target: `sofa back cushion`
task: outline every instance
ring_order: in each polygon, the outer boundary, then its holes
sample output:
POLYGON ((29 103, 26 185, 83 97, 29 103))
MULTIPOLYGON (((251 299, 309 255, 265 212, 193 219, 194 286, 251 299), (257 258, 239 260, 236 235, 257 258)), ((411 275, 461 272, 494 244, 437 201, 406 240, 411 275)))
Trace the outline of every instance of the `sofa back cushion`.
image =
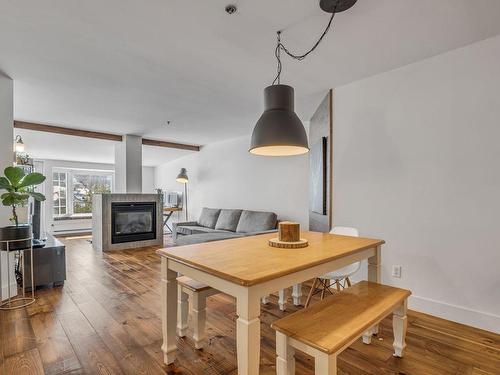
POLYGON ((221 210, 219 209, 207 208, 203 208, 199 219, 198 222, 199 225, 205 227, 214 229, 218 219, 221 210))
POLYGON ((243 210, 241 214, 239 222, 235 232, 248 233, 257 232, 271 230, 276 228, 277 220, 277 216, 275 213, 269 212, 243 210))
POLYGON ((217 230, 236 231, 237 226, 241 216, 242 210, 238 209, 221 209, 215 228, 217 230))

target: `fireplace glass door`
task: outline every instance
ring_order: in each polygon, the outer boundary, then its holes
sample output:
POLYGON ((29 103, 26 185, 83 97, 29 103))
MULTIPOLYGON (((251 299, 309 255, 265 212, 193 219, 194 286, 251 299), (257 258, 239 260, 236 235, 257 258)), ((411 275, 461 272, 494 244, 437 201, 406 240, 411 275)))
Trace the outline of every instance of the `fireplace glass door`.
POLYGON ((112 203, 112 243, 118 243, 151 240, 156 238, 156 202, 137 202, 135 203, 112 203))

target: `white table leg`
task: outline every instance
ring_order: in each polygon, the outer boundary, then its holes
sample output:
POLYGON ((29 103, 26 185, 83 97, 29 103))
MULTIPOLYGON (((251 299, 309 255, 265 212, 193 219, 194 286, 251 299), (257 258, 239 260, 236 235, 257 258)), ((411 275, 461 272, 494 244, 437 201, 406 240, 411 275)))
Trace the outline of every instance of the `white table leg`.
POLYGON ((393 312, 393 323, 394 341, 393 346, 395 351, 394 354, 395 357, 403 357, 404 350, 406 346, 405 340, 407 329, 407 302, 405 299, 405 302, 393 312))
MULTIPOLYGON (((368 258, 368 281, 377 283, 381 283, 381 246, 377 246, 376 250, 376 254, 372 257, 368 258)), ((372 327, 372 334, 378 334, 379 331, 378 324, 372 327)))
POLYGON ((280 332, 276 331, 276 352, 277 356, 276 361, 276 371, 277 375, 295 375, 295 364, 294 349, 288 343, 288 337, 280 332))
POLYGON ((278 297, 278 302, 279 308, 281 311, 285 311, 286 310, 286 306, 288 291, 287 289, 283 289, 278 292, 279 299, 278 297))
POLYGON ((295 306, 299 306, 301 305, 302 291, 302 284, 294 284, 292 292, 293 302, 295 306))
POLYGON ((193 310, 193 338, 195 345, 195 349, 201 349, 203 346, 203 342, 205 338, 206 307, 206 296, 201 293, 193 293, 193 310))
POLYGON ((260 301, 259 297, 249 298, 249 293, 245 293, 245 295, 237 296, 237 313, 238 317, 236 326, 237 330, 237 353, 238 375, 259 375, 260 353, 260 301))
POLYGON ((162 325, 163 343, 161 348, 164 354, 164 361, 166 365, 173 363, 175 359, 176 343, 176 331, 177 309, 177 273, 169 269, 168 268, 168 260, 162 257, 161 262, 161 271, 162 313, 162 325))
POLYGON ((337 359, 335 354, 327 355, 329 354, 321 353, 315 356, 315 374, 328 375, 337 375, 337 359))
POLYGON ((180 337, 185 337, 187 332, 188 324, 188 318, 189 308, 188 301, 189 297, 188 294, 183 291, 183 287, 178 284, 178 298, 177 321, 177 335, 180 337))

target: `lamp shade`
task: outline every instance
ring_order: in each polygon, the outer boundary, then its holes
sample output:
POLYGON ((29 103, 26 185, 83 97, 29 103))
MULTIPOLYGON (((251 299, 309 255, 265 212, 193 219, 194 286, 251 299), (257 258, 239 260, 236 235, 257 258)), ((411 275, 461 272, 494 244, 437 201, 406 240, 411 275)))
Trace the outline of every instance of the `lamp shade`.
POLYGON ((287 156, 304 154, 309 151, 307 136, 305 129, 301 121, 294 111, 294 90, 291 86, 278 84, 266 87, 264 91, 264 101, 265 107, 264 112, 259 119, 252 133, 251 144, 249 152, 253 154, 267 156, 287 156))
POLYGON ((181 169, 176 179, 176 181, 182 183, 186 184, 188 181, 187 171, 186 168, 181 168, 181 169))

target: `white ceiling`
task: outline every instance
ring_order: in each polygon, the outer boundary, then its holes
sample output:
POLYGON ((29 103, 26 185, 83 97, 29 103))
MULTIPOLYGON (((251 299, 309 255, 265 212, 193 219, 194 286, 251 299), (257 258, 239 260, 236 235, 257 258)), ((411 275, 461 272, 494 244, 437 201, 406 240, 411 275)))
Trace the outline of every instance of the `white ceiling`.
MULTIPOLYGON (((262 109, 262 89, 273 80, 275 73, 274 47, 276 30, 284 28, 283 41, 293 50, 300 52, 310 47, 327 23, 329 15, 320 10, 316 0, 237 0, 238 12, 230 17, 223 11, 229 0, 151 0, 147 1, 125 0, 76 0, 28 1, 0 0, 0 70, 15 80, 15 119, 123 134, 138 134, 153 138, 199 144, 204 144, 250 133, 262 109)), ((284 58, 283 82, 293 85, 296 90, 298 115, 306 121, 327 89, 414 62, 500 33, 500 0, 360 0, 351 10, 336 16, 332 30, 315 53, 301 63, 284 58)))

